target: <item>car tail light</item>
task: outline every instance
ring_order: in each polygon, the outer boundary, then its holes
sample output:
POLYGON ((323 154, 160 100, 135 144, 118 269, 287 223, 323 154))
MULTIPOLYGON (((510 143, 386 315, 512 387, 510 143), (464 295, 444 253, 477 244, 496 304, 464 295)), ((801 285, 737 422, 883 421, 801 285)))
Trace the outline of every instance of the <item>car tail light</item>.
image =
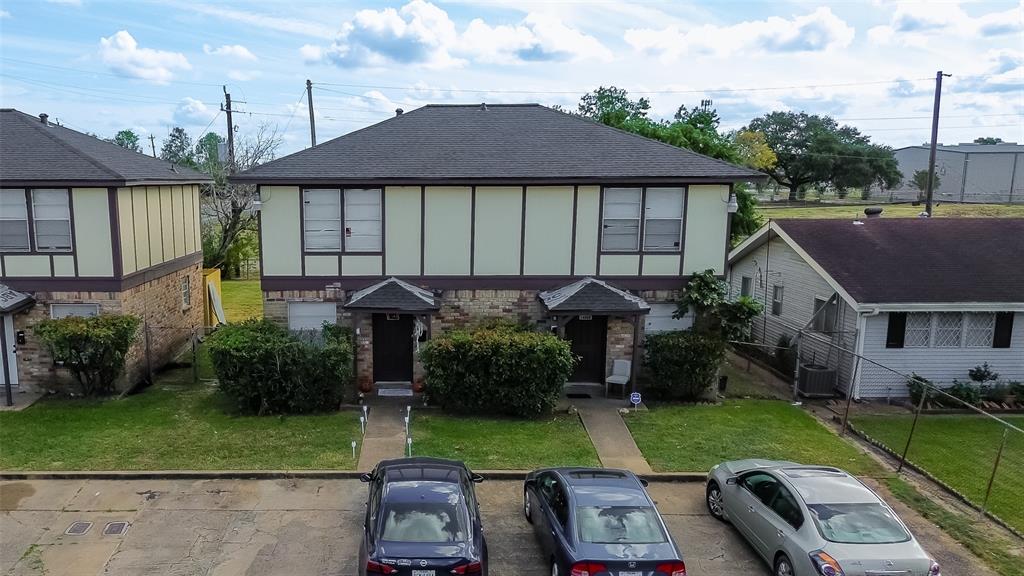
POLYGON ((671 576, 685 576, 687 575, 685 563, 681 562, 672 562, 658 565, 656 568, 656 572, 662 573, 671 576))
POLYGON ((466 575, 476 575, 482 573, 482 566, 480 562, 471 562, 471 563, 459 566, 451 570, 451 574, 466 575))
POLYGON ((940 566, 936 561, 932 560, 928 574, 928 576, 941 576, 941 570, 940 566))
POLYGON ((606 565, 594 562, 578 562, 571 567, 570 576, 594 576, 599 573, 607 571, 606 565))
POLYGON ((819 550, 810 553, 810 557, 820 575, 824 576, 844 576, 844 572, 838 562, 824 551, 819 550))
POLYGON ((375 574, 395 574, 399 571, 391 566, 370 560, 368 559, 365 572, 375 574))

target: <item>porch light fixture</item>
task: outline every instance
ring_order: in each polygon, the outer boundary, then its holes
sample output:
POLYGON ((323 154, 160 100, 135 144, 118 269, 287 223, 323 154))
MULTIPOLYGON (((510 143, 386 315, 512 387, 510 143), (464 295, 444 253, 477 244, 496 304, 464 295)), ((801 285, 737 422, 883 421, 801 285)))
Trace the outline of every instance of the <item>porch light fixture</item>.
POLYGON ((739 208, 736 196, 734 193, 731 193, 728 200, 727 207, 727 212, 731 214, 737 213, 739 208))

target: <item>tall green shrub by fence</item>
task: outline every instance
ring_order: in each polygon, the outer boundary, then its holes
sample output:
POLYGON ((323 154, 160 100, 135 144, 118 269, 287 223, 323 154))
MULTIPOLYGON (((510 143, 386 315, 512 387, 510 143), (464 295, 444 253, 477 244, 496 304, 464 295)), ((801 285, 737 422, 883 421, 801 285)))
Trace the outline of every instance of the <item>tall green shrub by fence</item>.
POLYGON ((572 373, 573 359, 569 343, 550 333, 519 330, 506 327, 472 331, 456 330, 432 339, 420 353, 426 371, 427 394, 430 401, 449 411, 500 414, 523 417, 534 417, 550 412, 559 400, 564 384, 572 373))
POLYGON ((300 337, 269 321, 255 319, 222 327, 208 339, 208 349, 223 393, 232 400, 241 412, 259 414, 304 413, 336 409, 351 390, 353 350, 350 330, 326 324, 319 334, 300 337))
POLYGON ((71 316, 58 319, 45 319, 35 326, 34 331, 50 351, 55 362, 69 370, 79 384, 82 394, 86 396, 113 392, 115 381, 123 372, 127 352, 134 341, 141 320, 133 315, 102 314, 94 317, 83 317, 71 316))
POLYGON ((693 401, 699 399, 714 383, 715 376, 724 356, 724 346, 721 341, 695 331, 674 331, 648 335, 645 342, 644 371, 644 390, 656 399, 672 401, 693 401))

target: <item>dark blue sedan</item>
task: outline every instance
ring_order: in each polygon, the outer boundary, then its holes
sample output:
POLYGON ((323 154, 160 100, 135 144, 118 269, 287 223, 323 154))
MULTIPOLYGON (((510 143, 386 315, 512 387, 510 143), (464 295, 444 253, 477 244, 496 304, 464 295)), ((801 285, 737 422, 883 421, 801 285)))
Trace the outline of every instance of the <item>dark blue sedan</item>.
POLYGON ((524 486, 524 514, 533 527, 550 565, 552 576, 686 576, 686 568, 680 552, 670 536, 660 515, 645 489, 645 484, 630 471, 607 469, 562 468, 538 470, 529 474, 524 486))
POLYGON ((362 576, 379 574, 401 576, 446 576, 450 575, 483 576, 487 574, 487 553, 474 486, 483 478, 473 473, 461 462, 431 458, 408 458, 381 461, 372 472, 362 476, 362 481, 369 484, 369 494, 364 525, 364 537, 360 549, 360 572, 362 576))

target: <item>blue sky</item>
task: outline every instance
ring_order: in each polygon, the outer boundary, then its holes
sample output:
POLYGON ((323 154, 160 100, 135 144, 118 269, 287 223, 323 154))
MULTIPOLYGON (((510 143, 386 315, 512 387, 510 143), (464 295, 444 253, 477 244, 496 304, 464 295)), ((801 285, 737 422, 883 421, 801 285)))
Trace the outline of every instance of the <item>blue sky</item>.
POLYGON ((945 83, 940 141, 950 143, 987 135, 1024 143, 1024 2, 760 2, 461 0, 414 0, 406 2, 188 1, 4 0, 0 4, 0 104, 34 114, 45 112, 72 128, 108 136, 125 127, 161 140, 175 124, 197 135, 206 127, 224 134, 225 120, 218 112, 224 83, 238 103, 235 124, 243 135, 261 123, 277 124, 285 139, 282 154, 308 146, 308 115, 304 90, 306 78, 313 80, 318 142, 326 140, 427 103, 480 102, 536 102, 574 107, 582 93, 600 85, 615 85, 651 99, 655 117, 670 117, 678 106, 712 98, 727 128, 739 128, 755 116, 781 109, 829 114, 894 147, 925 142, 929 136, 933 78, 938 68, 953 74, 945 83))

